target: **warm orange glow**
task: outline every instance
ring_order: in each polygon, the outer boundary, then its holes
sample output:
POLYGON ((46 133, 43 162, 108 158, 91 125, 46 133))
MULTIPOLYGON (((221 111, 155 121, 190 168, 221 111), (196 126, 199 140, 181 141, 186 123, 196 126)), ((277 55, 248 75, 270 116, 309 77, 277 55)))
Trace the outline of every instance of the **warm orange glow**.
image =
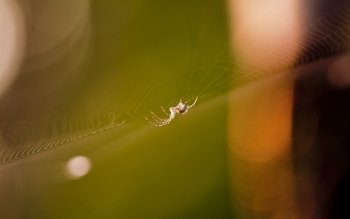
POLYGON ((240 62, 240 64, 243 68, 248 70, 250 74, 264 74, 272 70, 291 65, 296 58, 300 49, 299 45, 301 37, 301 29, 302 11, 298 0, 270 0, 266 1, 250 0, 230 0, 231 27, 233 51, 240 62))
POLYGON ((253 214, 257 218, 270 218, 268 217, 262 217, 263 212, 271 214, 271 218, 282 219, 295 218, 295 198, 293 169, 291 163, 290 152, 292 121, 293 85, 293 78, 285 74, 274 78, 254 83, 233 92, 230 96, 230 105, 228 129, 229 131, 229 141, 231 156, 231 162, 232 166, 231 171, 233 196, 236 206, 243 206, 237 210, 246 213, 253 214))
POLYGON ((250 85, 232 93, 231 98, 231 107, 229 128, 230 132, 230 141, 234 146, 233 150, 236 155, 245 160, 249 160, 255 162, 263 162, 272 160, 286 152, 289 148, 291 129, 292 99, 292 78, 276 78, 271 80, 254 83, 250 85))
POLYGON ((294 75, 289 72, 301 51, 303 11, 299 0, 270 0, 266 1, 250 0, 229 0, 230 14, 232 52, 238 67, 235 69, 237 74, 250 75, 254 78, 263 79, 252 83, 233 91, 230 95, 228 129, 231 164, 231 185, 234 205, 238 214, 238 218, 260 218, 283 219, 300 218, 296 200, 295 177, 291 160, 291 143, 294 75))

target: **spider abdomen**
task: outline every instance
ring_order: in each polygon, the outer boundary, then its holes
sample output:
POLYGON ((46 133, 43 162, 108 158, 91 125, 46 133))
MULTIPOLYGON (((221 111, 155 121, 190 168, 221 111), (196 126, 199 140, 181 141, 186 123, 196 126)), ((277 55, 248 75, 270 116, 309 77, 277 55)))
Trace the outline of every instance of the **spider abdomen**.
POLYGON ((182 113, 181 114, 186 112, 188 108, 187 107, 185 104, 182 104, 177 107, 178 113, 182 113))

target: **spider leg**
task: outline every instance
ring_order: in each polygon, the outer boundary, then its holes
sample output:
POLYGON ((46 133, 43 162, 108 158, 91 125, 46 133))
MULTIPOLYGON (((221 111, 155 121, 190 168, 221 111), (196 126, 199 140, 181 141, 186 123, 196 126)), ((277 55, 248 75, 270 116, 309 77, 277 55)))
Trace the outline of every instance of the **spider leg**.
POLYGON ((151 112, 151 116, 150 118, 146 117, 146 120, 150 122, 152 124, 156 126, 163 126, 169 124, 172 119, 170 118, 172 117, 165 119, 161 118, 155 114, 156 113, 151 112))
POLYGON ((166 115, 170 117, 170 114, 165 110, 163 106, 161 106, 161 108, 166 115))
POLYGON ((150 123, 155 126, 158 126, 158 124, 150 119, 146 116, 145 115, 145 119, 150 123))
POLYGON ((156 115, 152 112, 150 112, 150 116, 146 116, 145 118, 147 118, 145 119, 151 122, 153 121, 154 122, 161 123, 159 122, 163 121, 163 119, 156 117, 156 115))
POLYGON ((145 119, 151 123, 152 125, 157 126, 163 126, 168 124, 175 118, 176 114, 175 108, 173 107, 172 107, 169 109, 170 113, 169 113, 165 110, 163 106, 161 106, 162 111, 169 117, 167 118, 162 118, 157 115, 153 112, 151 110, 149 117, 145 116, 145 119))
POLYGON ((167 120, 165 119, 160 117, 155 114, 156 113, 151 112, 152 117, 156 120, 160 122, 167 120))
POLYGON ((162 126, 166 125, 170 123, 168 120, 163 120, 165 121, 157 121, 157 123, 151 123, 154 125, 159 127, 162 126))
POLYGON ((150 118, 149 119, 146 115, 145 119, 150 123, 155 126, 162 126, 168 124, 166 123, 162 120, 160 120, 156 118, 153 116, 150 118))
POLYGON ((157 124, 157 126, 160 126, 158 127, 166 125, 170 123, 169 121, 164 121, 161 123, 157 124))
POLYGON ((197 96, 193 103, 190 105, 188 105, 187 109, 188 107, 188 109, 193 107, 196 103, 198 99, 198 96, 197 96))

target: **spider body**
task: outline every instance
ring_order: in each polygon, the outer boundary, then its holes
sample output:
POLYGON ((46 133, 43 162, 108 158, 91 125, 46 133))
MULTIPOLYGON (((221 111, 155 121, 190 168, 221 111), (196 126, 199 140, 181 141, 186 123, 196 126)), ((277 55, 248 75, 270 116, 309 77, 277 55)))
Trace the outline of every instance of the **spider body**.
POLYGON ((169 118, 162 118, 151 112, 151 118, 150 120, 147 116, 146 118, 150 123, 156 126, 163 126, 168 124, 174 119, 177 114, 183 114, 187 113, 189 109, 193 107, 196 103, 198 99, 198 97, 196 97, 196 99, 191 103, 193 104, 187 104, 187 100, 186 102, 182 102, 182 100, 179 101, 178 105, 169 108, 169 114, 162 106, 161 108, 163 111, 168 117, 169 118))
POLYGON ((189 108, 188 105, 185 104, 181 102, 181 99, 179 103, 176 107, 172 107, 171 106, 170 111, 174 110, 177 112, 175 113, 183 114, 187 112, 189 108))

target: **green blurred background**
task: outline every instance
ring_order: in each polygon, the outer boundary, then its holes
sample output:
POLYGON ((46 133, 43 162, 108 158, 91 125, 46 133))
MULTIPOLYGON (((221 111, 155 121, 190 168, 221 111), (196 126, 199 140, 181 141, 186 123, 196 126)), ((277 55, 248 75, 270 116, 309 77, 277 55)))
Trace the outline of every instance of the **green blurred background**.
POLYGON ((231 76, 228 41, 226 1, 213 0, 171 1, 151 0, 113 1, 109 0, 89 1, 80 0, 56 2, 52 1, 35 0, 31 1, 18 1, 23 11, 27 29, 27 48, 20 74, 3 99, 0 110, 2 137, 1 158, 3 163, 0 169, 0 211, 3 218, 10 219, 67 218, 180 219, 219 219, 232 218, 228 177, 228 159, 226 141, 226 117, 225 92, 231 76), (166 118, 160 107, 168 108, 177 105, 180 99, 190 101, 199 96, 198 102, 186 115, 178 117, 167 126, 155 127, 145 120, 151 111, 162 118, 166 118), (67 178, 66 166, 69 159, 79 155, 87 156, 91 163, 91 170, 83 177, 76 179, 67 178), (51 46, 39 48, 46 44, 51 46))

